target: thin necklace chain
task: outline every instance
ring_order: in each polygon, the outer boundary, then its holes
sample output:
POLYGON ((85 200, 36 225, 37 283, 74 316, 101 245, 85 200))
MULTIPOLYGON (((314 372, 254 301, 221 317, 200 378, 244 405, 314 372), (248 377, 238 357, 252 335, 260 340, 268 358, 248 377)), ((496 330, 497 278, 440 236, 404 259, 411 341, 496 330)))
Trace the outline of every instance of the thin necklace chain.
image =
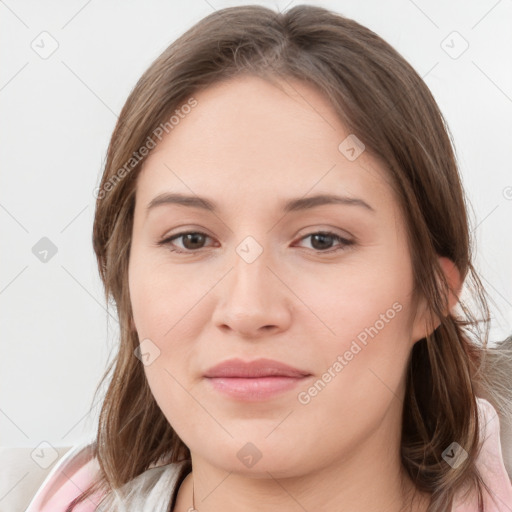
POLYGON ((195 503, 194 486, 194 479, 192 474, 192 487, 193 485, 192 494, 192 499, 193 503, 192 505, 193 511, 196 511, 195 507, 195 503))

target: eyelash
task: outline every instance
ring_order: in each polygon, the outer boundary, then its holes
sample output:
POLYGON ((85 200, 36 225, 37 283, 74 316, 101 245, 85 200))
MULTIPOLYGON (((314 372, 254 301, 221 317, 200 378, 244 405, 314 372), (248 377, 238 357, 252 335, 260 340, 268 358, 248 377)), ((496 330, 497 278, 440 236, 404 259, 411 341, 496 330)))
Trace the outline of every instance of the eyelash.
MULTIPOLYGON (((350 246, 355 244, 355 240, 349 240, 342 237, 333 232, 326 231, 311 232, 300 239, 301 241, 314 235, 322 235, 332 237, 336 240, 344 244, 343 246, 335 249, 324 250, 326 251, 311 249, 318 254, 330 254, 340 252, 346 250, 350 246)), ((187 231, 172 235, 172 236, 162 240, 157 243, 160 246, 168 246, 169 252, 184 254, 192 254, 200 251, 202 249, 192 250, 184 250, 173 248, 171 248, 172 242, 174 240, 190 234, 195 234, 202 235, 208 238, 212 238, 205 233, 198 231, 187 231)))

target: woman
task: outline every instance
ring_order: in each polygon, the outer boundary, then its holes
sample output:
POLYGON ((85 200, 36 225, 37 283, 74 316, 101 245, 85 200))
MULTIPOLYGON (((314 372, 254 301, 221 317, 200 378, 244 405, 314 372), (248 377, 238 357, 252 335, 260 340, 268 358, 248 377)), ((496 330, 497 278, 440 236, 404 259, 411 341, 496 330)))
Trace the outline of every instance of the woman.
POLYGON ((503 511, 512 508, 512 486, 502 458, 497 411, 508 419, 508 396, 498 393, 505 375, 488 361, 500 358, 510 369, 510 353, 487 347, 489 314, 484 291, 473 267, 465 201, 449 131, 427 86, 404 58, 368 28, 323 8, 301 5, 281 14, 259 6, 230 7, 207 16, 172 44, 146 71, 126 102, 113 134, 97 199, 93 241, 107 297, 115 300, 121 325, 120 350, 105 376, 113 370, 101 413, 96 442, 63 460, 28 510, 224 511, 237 510, 449 511, 503 511), (469 283, 483 320, 479 322, 460 298, 463 283, 469 283))

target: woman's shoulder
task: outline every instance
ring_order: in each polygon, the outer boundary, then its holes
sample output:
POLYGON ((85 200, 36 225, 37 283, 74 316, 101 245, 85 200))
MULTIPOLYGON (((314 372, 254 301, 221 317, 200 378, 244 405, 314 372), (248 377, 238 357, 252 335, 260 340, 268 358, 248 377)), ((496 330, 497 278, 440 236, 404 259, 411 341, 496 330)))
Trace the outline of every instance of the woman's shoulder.
MULTIPOLYGON (((56 464, 41 485, 37 491, 25 512, 64 512, 71 501, 77 497, 90 486, 98 475, 99 467, 97 460, 94 455, 94 443, 87 442, 75 446, 68 451, 56 464)), ((95 510, 96 502, 92 496, 91 499, 76 507, 76 512, 87 512, 95 510)))
POLYGON ((100 505, 110 512, 120 511, 125 512, 139 512, 143 510, 167 511, 171 509, 170 505, 174 504, 180 484, 191 469, 191 460, 183 460, 178 462, 174 462, 163 465, 151 467, 125 484, 118 490, 107 497, 100 505))
MULTIPOLYGON (((484 498, 485 510, 491 512, 510 512, 512 505, 512 483, 505 467, 500 437, 500 420, 497 411, 488 400, 478 397, 477 398, 482 444, 476 462, 477 467, 484 481, 491 491, 491 495, 484 490, 484 498)), ((473 489, 468 495, 461 491, 454 498, 453 512, 472 512, 478 509, 478 499, 473 489)), ((464 457, 464 451, 457 446, 452 451, 457 451, 456 458, 464 457)))
MULTIPOLYGON (((25 512, 46 512, 52 511, 56 512, 65 511, 67 505, 92 483, 97 473, 97 462, 94 456, 94 443, 83 443, 73 447, 61 458, 57 462, 38 489, 27 508, 25 512)), ((76 509, 85 512, 91 508, 76 509)))
MULTIPOLYGON (((100 473, 99 464, 95 456, 94 443, 83 443, 71 449, 59 460, 38 490, 25 512, 65 512, 70 503, 95 482, 100 473)), ((93 512, 105 505, 109 505, 108 510, 116 510, 116 504, 122 502, 122 510, 143 510, 137 508, 149 500, 156 503, 168 503, 170 499, 174 500, 180 480, 192 469, 188 460, 163 465, 151 467, 127 483, 118 491, 108 496, 97 492, 76 506, 73 512, 93 512)))

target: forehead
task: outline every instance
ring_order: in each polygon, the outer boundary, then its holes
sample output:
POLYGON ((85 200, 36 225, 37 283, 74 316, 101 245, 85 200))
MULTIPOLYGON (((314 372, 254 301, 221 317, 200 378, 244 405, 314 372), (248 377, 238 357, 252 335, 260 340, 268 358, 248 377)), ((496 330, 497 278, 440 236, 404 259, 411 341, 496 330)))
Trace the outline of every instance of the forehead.
POLYGON ((137 196, 148 202, 157 194, 168 191, 219 197, 219 202, 233 200, 256 206, 269 206, 274 196, 282 203, 282 198, 322 193, 335 193, 366 198, 367 202, 381 203, 393 201, 385 170, 365 150, 355 159, 349 159, 344 152, 354 139, 341 122, 327 99, 313 87, 303 82, 286 80, 278 86, 257 77, 243 76, 210 87, 194 95, 197 105, 186 114, 181 115, 178 123, 163 138, 145 161, 137 185, 137 196))

